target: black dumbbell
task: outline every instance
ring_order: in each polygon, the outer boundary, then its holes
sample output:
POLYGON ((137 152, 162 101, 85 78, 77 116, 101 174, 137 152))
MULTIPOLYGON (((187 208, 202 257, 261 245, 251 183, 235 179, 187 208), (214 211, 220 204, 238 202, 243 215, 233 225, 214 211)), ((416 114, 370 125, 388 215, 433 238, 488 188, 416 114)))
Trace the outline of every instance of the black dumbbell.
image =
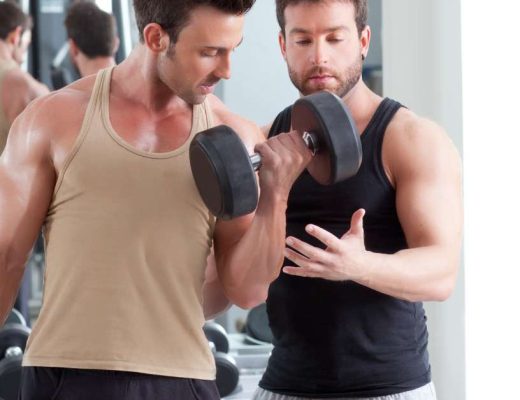
POLYGON ((24 317, 21 313, 21 312, 14 308, 10 311, 10 312, 5 323, 5 325, 14 323, 19 324, 26 326, 27 326, 27 323, 24 317))
MULTIPOLYGON (((223 219, 230 219, 250 213, 257 207, 258 191, 255 171, 261 166, 261 158, 259 154, 249 155, 242 141, 234 131, 227 126, 222 125, 197 133, 190 146, 190 163, 196 185, 203 200, 210 211, 217 217, 223 219)), ((360 138, 351 115, 340 98, 330 92, 319 92, 299 99, 293 106, 291 120, 292 128, 300 132, 304 141, 314 155, 307 169, 316 181, 324 185, 334 184, 355 175, 361 165, 362 153, 360 138)))
POLYGON ((229 350, 229 343, 225 329, 220 324, 209 321, 202 327, 207 338, 215 360, 216 368, 216 383, 220 396, 224 397, 232 393, 238 385, 239 377, 239 371, 234 358, 227 353, 229 350))
POLYGON ((30 329, 22 324, 10 323, 4 326, 0 331, 0 398, 7 400, 14 400, 18 398, 18 393, 20 385, 23 353, 25 349, 27 340, 30 333, 30 329))

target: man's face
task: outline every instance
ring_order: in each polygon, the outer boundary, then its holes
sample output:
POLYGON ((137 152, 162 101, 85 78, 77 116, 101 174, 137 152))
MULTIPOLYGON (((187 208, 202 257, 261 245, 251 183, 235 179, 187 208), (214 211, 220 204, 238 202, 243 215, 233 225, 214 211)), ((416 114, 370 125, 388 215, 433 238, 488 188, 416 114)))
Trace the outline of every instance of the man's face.
POLYGON ((370 35, 368 27, 364 30, 360 39, 355 20, 355 9, 352 3, 342 1, 330 0, 319 3, 310 3, 304 2, 288 6, 285 10, 285 38, 281 33, 279 38, 282 52, 287 63, 290 77, 293 83, 304 96, 321 90, 326 90, 343 97, 360 81, 362 70, 362 55, 367 53, 370 35))
POLYGON ((16 42, 17 42, 14 48, 13 53, 13 57, 16 62, 21 65, 25 60, 27 56, 29 46, 31 42, 32 37, 30 29, 20 33, 16 42))
POLYGON ((168 53, 164 53, 159 56, 158 65, 159 77, 161 81, 180 97, 190 104, 201 104, 207 95, 213 91, 216 84, 222 79, 229 79, 231 75, 231 52, 242 42, 243 16, 230 15, 211 7, 201 6, 192 11, 189 24, 180 33, 177 43, 168 53))

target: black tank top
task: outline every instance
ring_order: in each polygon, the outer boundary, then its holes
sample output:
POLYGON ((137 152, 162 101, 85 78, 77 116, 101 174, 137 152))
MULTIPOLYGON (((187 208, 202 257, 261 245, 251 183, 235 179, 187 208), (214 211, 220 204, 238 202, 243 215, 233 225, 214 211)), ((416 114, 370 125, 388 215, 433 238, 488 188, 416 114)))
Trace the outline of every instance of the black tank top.
MULTIPOLYGON (((415 389, 430 382, 430 368, 427 350, 428 335, 426 325, 426 318, 422 304, 399 300, 350 281, 340 282, 296 277, 282 274, 271 284, 267 301, 269 320, 274 337, 274 348, 260 386, 275 393, 306 397, 361 397, 389 395, 415 389)), ((321 186, 305 171, 296 181, 290 193, 287 211, 287 234, 317 246, 324 247, 305 232, 304 227, 310 223, 317 224, 339 237, 349 229, 351 216, 359 207, 366 210, 364 221, 365 242, 367 250, 388 254, 407 248, 406 240, 396 212, 395 191, 387 178, 382 165, 382 143, 387 126, 401 105, 388 98, 382 101, 362 135, 363 160, 358 174, 346 181, 330 186, 321 186)), ((290 130, 291 106, 280 113, 273 124, 269 137, 290 130)))

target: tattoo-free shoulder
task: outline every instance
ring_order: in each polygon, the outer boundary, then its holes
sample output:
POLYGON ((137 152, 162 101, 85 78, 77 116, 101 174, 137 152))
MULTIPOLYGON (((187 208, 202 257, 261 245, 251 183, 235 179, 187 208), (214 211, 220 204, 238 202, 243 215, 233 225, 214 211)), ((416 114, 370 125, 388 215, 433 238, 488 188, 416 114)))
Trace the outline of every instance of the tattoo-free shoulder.
POLYGON ((265 139, 258 125, 251 121, 231 111, 220 99, 213 95, 208 96, 208 100, 214 116, 216 125, 224 124, 230 127, 239 135, 250 152, 252 152, 255 145, 265 140, 265 139))

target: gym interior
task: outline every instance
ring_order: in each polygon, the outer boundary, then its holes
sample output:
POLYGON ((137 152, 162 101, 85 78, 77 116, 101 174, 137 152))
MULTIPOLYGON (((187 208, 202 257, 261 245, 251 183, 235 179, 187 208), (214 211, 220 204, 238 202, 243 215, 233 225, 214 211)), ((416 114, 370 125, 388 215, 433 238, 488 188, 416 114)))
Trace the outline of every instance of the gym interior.
MULTIPOLYGON (((444 400, 514 398, 517 391, 516 382, 520 326, 513 310, 518 303, 516 278, 519 265, 515 250, 517 234, 513 227, 520 223, 518 191, 510 192, 510 188, 516 186, 512 172, 518 170, 516 147, 505 143, 518 140, 516 96, 511 94, 520 92, 520 78, 514 67, 520 65, 516 43, 518 38, 515 2, 502 1, 490 2, 462 0, 369 0, 369 24, 372 30, 371 46, 363 71, 363 79, 375 93, 396 98, 418 113, 436 121, 445 128, 462 156, 464 167, 465 220, 463 257, 455 290, 447 302, 425 304, 428 320, 430 360, 438 398, 444 400), (507 135, 507 141, 499 147, 493 137, 500 133, 507 135)), ((260 125, 268 124, 278 112, 299 97, 289 80, 277 39, 278 32, 273 1, 260 0, 246 17, 243 43, 233 56, 233 78, 219 83, 215 93, 230 109, 260 125), (254 93, 254 103, 248 93, 254 93)), ((217 363, 217 382, 222 399, 250 399, 266 366, 272 347, 272 339, 264 304, 248 311, 235 306, 205 325, 204 329, 217 363)), ((28 58, 22 68, 55 91, 80 77, 69 59, 65 28, 63 22, 70 0, 20 0, 19 4, 33 19, 33 36, 28 58)), ((37 318, 41 305, 45 264, 42 239, 35 246, 26 267, 26 278, 19 294, 25 298, 20 310, 14 309, 7 322, 19 324, 14 332, 7 324, 0 333, 0 365, 7 364, 8 358, 20 360, 30 328, 37 318)), ((117 64, 126 58, 139 40, 131 0, 96 0, 97 6, 115 16, 120 45, 115 57, 117 64)), ((11 400, 7 386, 13 386, 19 370, 4 365, 0 370, 0 399, 11 400)))

